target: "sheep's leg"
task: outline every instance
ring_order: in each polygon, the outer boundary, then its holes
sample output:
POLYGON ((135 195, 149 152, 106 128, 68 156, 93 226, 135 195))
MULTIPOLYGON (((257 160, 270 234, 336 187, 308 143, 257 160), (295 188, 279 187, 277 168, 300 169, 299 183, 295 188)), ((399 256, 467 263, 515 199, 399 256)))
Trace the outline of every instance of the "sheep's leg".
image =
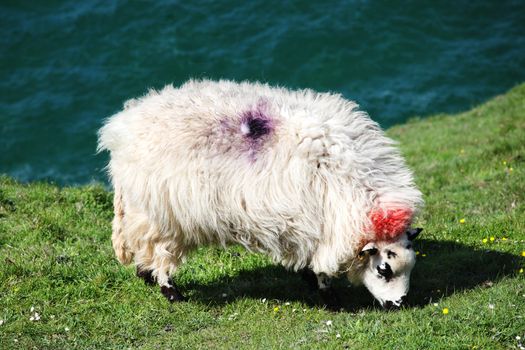
POLYGON ((125 232, 125 222, 124 199, 120 187, 115 183, 114 204, 114 218, 112 222, 112 242, 115 253, 118 259, 121 263, 125 265, 129 264, 132 260, 134 255, 128 244, 125 232))
POLYGON ((340 310, 340 301, 338 296, 334 289, 331 286, 331 278, 324 273, 316 274, 311 270, 306 268, 301 271, 302 278, 306 281, 308 285, 311 290, 317 290, 320 296, 323 303, 328 309, 335 310, 340 310))
MULTIPOLYGON (((170 277, 168 280, 165 284, 160 286, 161 293, 171 302, 187 300, 178 289, 176 285, 170 277)), ((144 280, 145 284, 150 285, 156 285, 156 280, 153 274, 153 270, 146 270, 138 268, 137 267, 136 276, 144 280)))
POLYGON ((161 285, 160 289, 162 294, 166 297, 169 302, 181 301, 185 301, 186 299, 178 289, 176 285, 171 278, 169 278, 167 283, 163 285, 161 285))
POLYGON ((311 291, 317 291, 319 287, 318 286, 318 282, 317 277, 314 272, 310 269, 308 268, 304 268, 301 272, 301 276, 306 283, 311 291))
POLYGON ((341 307, 340 299, 335 291, 331 286, 331 278, 324 273, 316 274, 318 287, 319 289, 319 293, 323 302, 327 308, 331 310, 338 311, 341 307))
POLYGON ((169 302, 181 301, 186 300, 170 276, 176 272, 177 267, 182 261, 185 254, 184 244, 179 241, 176 233, 160 231, 155 223, 150 222, 148 231, 140 240, 138 245, 140 248, 136 251, 135 261, 137 265, 137 276, 143 279, 148 284, 154 284, 155 282, 160 286, 160 290, 169 302))
POLYGON ((158 284, 159 284, 161 293, 166 297, 169 302, 182 301, 186 300, 170 276, 175 272, 182 259, 183 253, 175 248, 178 246, 170 238, 165 242, 157 242, 153 249, 152 264, 155 267, 153 273, 156 278, 158 284))
POLYGON ((152 270, 142 269, 138 267, 137 266, 136 275, 136 276, 144 280, 144 283, 151 286, 156 284, 156 281, 154 275, 153 277, 153 272, 152 270))
POLYGON ((180 301, 185 301, 186 299, 181 292, 180 292, 172 278, 170 276, 169 269, 163 268, 166 264, 161 264, 161 268, 158 268, 154 270, 150 269, 142 269, 137 266, 137 277, 142 278, 147 285, 152 285, 159 284, 161 293, 165 296, 167 300, 171 302, 180 301))

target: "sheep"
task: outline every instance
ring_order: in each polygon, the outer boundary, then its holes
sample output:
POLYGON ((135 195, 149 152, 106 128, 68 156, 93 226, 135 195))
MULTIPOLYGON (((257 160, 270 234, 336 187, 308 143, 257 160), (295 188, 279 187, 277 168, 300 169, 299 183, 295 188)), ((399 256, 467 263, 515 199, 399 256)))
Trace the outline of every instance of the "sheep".
POLYGON ((178 88, 168 85, 159 91, 151 90, 145 96, 125 102, 123 110, 108 119, 99 132, 98 151, 110 151, 108 171, 114 190, 114 218, 112 224, 112 244, 118 260, 123 264, 135 263, 138 275, 150 283, 158 283, 164 296, 171 302, 184 299, 171 277, 193 249, 204 244, 239 244, 252 252, 263 252, 288 269, 302 272, 307 279, 314 279, 322 295, 333 297, 329 279, 344 274, 352 284, 364 284, 384 308, 397 308, 405 301, 416 256, 410 242, 420 233, 410 226, 423 205, 422 194, 415 186, 413 176, 395 145, 357 104, 333 93, 320 93, 307 89, 294 91, 261 83, 201 80, 190 80, 178 88))

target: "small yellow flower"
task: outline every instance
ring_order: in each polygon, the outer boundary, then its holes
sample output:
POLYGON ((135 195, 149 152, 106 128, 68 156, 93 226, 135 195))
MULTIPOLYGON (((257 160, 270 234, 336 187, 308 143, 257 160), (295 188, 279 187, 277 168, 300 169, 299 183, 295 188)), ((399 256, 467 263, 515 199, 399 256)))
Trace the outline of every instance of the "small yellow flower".
POLYGON ((442 312, 445 316, 446 315, 449 313, 449 309, 447 308, 443 308, 442 312))
POLYGON ((504 166, 505 164, 506 166, 507 162, 505 160, 502 162, 504 166))
POLYGON ((511 168, 510 166, 509 171, 512 172, 513 170, 512 166, 511 168))
POLYGON ((491 236, 490 239, 491 242, 494 242, 495 238, 496 237, 491 236))
POLYGON ((465 152, 464 148, 463 150, 462 148, 460 151, 461 154, 464 154, 465 152))
POLYGON ((488 242, 487 238, 485 238, 481 241, 485 244, 488 242))
POLYGON ((519 273, 523 273, 524 271, 524 270, 522 267, 519 271, 519 273))
POLYGON ((525 251, 522 251, 521 256, 524 257, 525 257, 525 251))
POLYGON ((420 252, 418 251, 416 251, 416 255, 420 255, 420 252))
POLYGON ((458 221, 462 224, 463 224, 467 221, 463 218, 458 221))
POLYGON ((276 312, 278 312, 280 308, 277 306, 275 307, 274 307, 273 311, 276 312))
POLYGON ((502 241, 507 241, 507 239, 508 238, 504 237, 503 236, 502 241))
POLYGON ((426 257, 427 255, 426 254, 422 254, 422 257, 426 257))

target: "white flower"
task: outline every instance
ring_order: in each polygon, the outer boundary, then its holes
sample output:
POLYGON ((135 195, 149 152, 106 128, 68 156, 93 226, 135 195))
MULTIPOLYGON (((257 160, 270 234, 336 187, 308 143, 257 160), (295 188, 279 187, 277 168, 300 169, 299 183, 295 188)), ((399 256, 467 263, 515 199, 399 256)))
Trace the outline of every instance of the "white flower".
POLYGON ((336 335, 336 338, 341 338, 341 336, 338 332, 336 335))
POLYGON ((232 314, 228 317, 228 320, 235 320, 238 315, 238 313, 236 312, 232 314))
POLYGON ((286 302, 285 305, 288 306, 290 305, 290 302, 286 302))
POLYGON ((488 304, 488 308, 492 310, 496 307, 495 306, 494 304, 488 304))
POLYGON ((265 298, 264 297, 261 301, 262 303, 266 303, 267 299, 265 298))
POLYGON ((326 325, 329 326, 333 325, 332 324, 332 322, 333 321, 330 320, 326 321, 326 325))
POLYGON ((227 294, 226 293, 222 293, 222 297, 225 298, 227 297, 227 294))
POLYGON ((438 305, 438 303, 434 303, 433 306, 437 307, 438 305))
POLYGON ((3 325, 4 324, 4 320, 0 319, 0 325, 3 325))
POLYGON ((516 340, 520 340, 522 338, 520 336, 516 336, 515 338, 516 340))
POLYGON ((30 311, 30 312, 34 312, 34 310, 35 310, 33 306, 31 306, 30 311))
POLYGON ((65 331, 68 332, 69 332, 70 329, 67 327, 65 327, 65 331))

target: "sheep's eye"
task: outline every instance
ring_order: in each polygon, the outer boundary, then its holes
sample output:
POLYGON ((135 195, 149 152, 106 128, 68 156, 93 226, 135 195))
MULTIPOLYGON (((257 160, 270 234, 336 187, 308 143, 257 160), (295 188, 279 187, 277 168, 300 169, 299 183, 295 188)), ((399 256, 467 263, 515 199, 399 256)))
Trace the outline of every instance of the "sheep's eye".
POLYGON ((408 244, 406 247, 406 249, 411 249, 412 248, 412 244, 408 244))
POLYGON ((387 253, 387 258, 393 258, 397 257, 397 254, 395 252, 388 250, 387 253))

